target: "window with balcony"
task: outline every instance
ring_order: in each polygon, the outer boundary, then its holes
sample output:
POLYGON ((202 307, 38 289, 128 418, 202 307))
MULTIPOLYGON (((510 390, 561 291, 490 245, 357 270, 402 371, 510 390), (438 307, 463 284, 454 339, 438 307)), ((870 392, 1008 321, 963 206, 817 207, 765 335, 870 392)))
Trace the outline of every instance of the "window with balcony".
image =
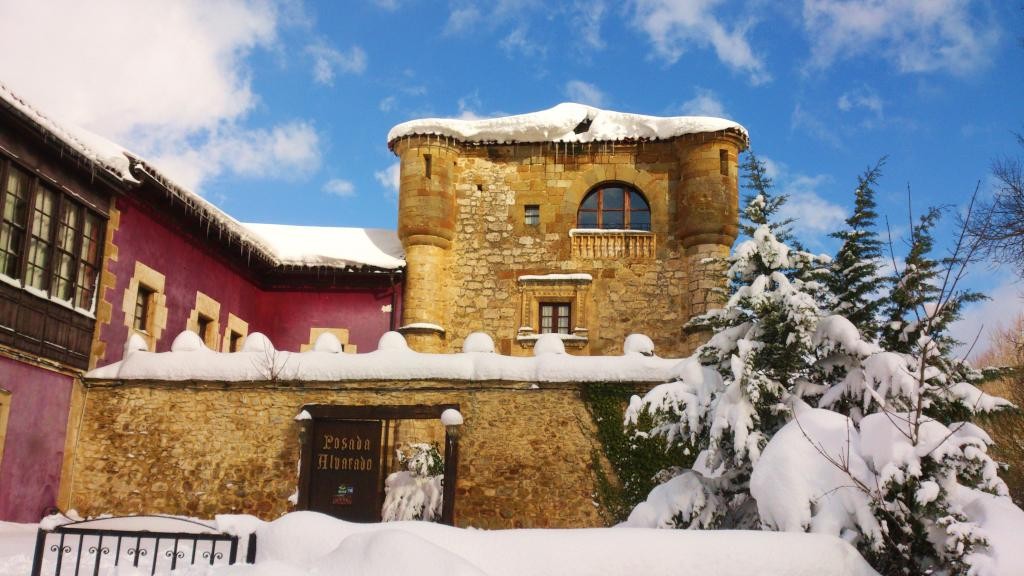
POLYGON ((651 227, 651 217, 649 204, 640 192, 633 188, 619 183, 610 183, 600 185, 592 190, 585 196, 578 209, 577 228, 582 229, 631 230, 649 231, 651 227))

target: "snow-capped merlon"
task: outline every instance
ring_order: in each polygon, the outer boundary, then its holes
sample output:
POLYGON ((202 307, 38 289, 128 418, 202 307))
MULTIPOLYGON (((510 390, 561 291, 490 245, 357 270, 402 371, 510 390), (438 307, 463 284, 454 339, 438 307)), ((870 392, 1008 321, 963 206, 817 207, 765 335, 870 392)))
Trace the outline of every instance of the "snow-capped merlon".
POLYGON ((733 121, 720 118, 692 116, 659 117, 611 111, 575 103, 562 103, 552 108, 537 112, 496 118, 471 120, 430 118, 414 120, 400 124, 391 129, 387 138, 389 148, 400 138, 418 135, 438 135, 469 143, 516 143, 571 142, 576 143, 641 140, 665 140, 689 134, 734 131, 747 138, 747 131, 743 126, 733 121))
POLYGON ((493 352, 481 353, 491 348, 492 340, 478 333, 466 352, 450 354, 419 353, 410 349, 404 337, 399 332, 387 332, 381 337, 376 350, 368 353, 351 354, 317 350, 298 352, 276 351, 269 339, 259 333, 250 333, 240 352, 219 352, 208 349, 196 338, 182 337, 181 341, 195 343, 195 349, 156 353, 142 350, 134 351, 122 361, 94 369, 86 375, 87 379, 114 381, 145 380, 169 381, 258 382, 273 380, 292 382, 332 382, 378 380, 396 381, 434 379, 469 381, 558 382, 664 382, 680 378, 683 367, 679 360, 631 353, 618 356, 576 356, 565 353, 558 334, 545 334, 538 339, 533 356, 508 356, 493 352))
POLYGON ((461 426, 464 422, 463 416, 457 409, 449 408, 442 412, 440 419, 443 425, 448 426, 461 426))

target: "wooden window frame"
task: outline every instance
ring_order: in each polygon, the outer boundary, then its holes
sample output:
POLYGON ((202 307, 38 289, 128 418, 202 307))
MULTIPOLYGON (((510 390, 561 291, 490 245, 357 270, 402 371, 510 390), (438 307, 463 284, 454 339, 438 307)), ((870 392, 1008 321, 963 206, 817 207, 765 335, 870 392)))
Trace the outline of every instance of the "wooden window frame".
POLYGON ((606 182, 592 188, 581 200, 578 208, 576 225, 578 229, 630 230, 651 231, 652 219, 650 203, 642 192, 633 186, 619 182, 606 182), (623 203, 622 208, 604 208, 604 192, 610 189, 621 189, 623 193, 623 203), (606 213, 622 213, 622 228, 614 228, 606 226, 604 221, 606 213), (647 213, 647 225, 634 226, 633 213, 647 213), (582 219, 582 214, 594 214, 596 218, 596 226, 583 226, 582 219), (643 201, 644 205, 643 209, 636 209, 632 207, 634 193, 643 201), (596 196, 597 203, 596 208, 585 208, 584 206, 589 199, 596 196))
POLYGON ((134 311, 132 319, 132 328, 137 331, 149 334, 151 330, 153 302, 153 298, 157 291, 153 288, 140 283, 135 296, 134 311))
POLYGON ((8 180, 13 168, 26 175, 25 206, 23 219, 10 221, 11 226, 20 230, 21 237, 18 243, 17 269, 16 276, 0 273, 21 283, 22 287, 45 293, 45 297, 69 303, 75 309, 91 313, 95 308, 94 296, 98 288, 104 233, 104 218, 85 204, 75 199, 52 183, 46 182, 31 169, 4 156, 0 158, 0 228, 6 225, 2 216, 7 208, 8 196, 7 192, 8 180), (33 232, 37 204, 41 193, 53 194, 53 206, 49 215, 50 225, 44 236, 38 236, 33 232), (34 264, 30 264, 30 250, 35 242, 43 245, 45 262, 41 268, 42 286, 32 286, 29 282, 28 273, 30 266, 40 268, 34 264), (84 234, 86 218, 95 223, 96 245, 94 263, 83 259, 84 234), (70 256, 72 260, 68 274, 68 299, 54 292, 55 287, 60 286, 58 268, 62 253, 70 256), (58 237, 65 227, 65 214, 74 213, 76 226, 72 228, 72 253, 68 253, 63 246, 58 246, 58 237), (90 279, 80 276, 79 272, 84 262, 94 273, 91 279, 91 286, 83 286, 82 282, 90 279), (89 307, 79 305, 87 298, 78 298, 79 294, 87 294, 89 307))
POLYGON ((538 334, 552 333, 569 335, 573 333, 572 312, 572 305, 571 301, 561 301, 542 301, 538 303, 538 334), (551 326, 545 327, 544 323, 546 309, 551 311, 551 326), (565 319, 565 325, 561 326, 561 319, 565 319), (561 314, 564 308, 565 314, 561 314))

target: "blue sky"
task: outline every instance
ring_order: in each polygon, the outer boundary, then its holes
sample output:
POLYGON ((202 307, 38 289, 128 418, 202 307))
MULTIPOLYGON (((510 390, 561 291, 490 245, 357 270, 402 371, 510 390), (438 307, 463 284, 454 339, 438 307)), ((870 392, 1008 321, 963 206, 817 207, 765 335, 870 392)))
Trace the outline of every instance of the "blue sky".
MULTIPOLYGON (((907 186, 918 209, 930 204, 962 205, 979 181, 988 192, 992 159, 1021 152, 1012 132, 1024 130, 1024 8, 1020 3, 959 0, 806 0, 793 2, 709 0, 563 1, 507 0, 225 1, 72 1, 0 2, 0 52, 24 56, 0 61, 0 80, 42 108, 121 143, 147 157, 242 221, 394 228, 395 222, 394 156, 386 148, 386 132, 396 123, 423 116, 481 117, 535 111, 567 100, 650 115, 723 115, 747 126, 755 152, 768 161, 779 188, 792 195, 791 209, 806 244, 822 251, 833 247, 823 236, 845 217, 856 175, 883 155, 889 155, 878 202, 898 233, 907 227, 907 186)), ((1001 295, 1000 304, 1019 307, 1009 271, 978 269, 973 285, 1001 295)))

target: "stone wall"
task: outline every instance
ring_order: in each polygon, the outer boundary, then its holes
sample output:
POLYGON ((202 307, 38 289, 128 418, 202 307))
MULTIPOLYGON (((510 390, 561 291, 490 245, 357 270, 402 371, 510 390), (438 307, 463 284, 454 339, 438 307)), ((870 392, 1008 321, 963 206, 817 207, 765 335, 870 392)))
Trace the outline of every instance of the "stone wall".
POLYGON ((492 336, 501 354, 528 355, 539 327, 539 302, 570 302, 574 334, 565 342, 570 353, 600 355, 619 354, 624 337, 637 331, 651 336, 661 356, 686 356, 701 339, 684 333, 685 322, 714 302, 707 290, 724 285, 724 274, 710 275, 704 260, 727 254, 737 231, 737 156, 746 143, 731 133, 693 135, 663 142, 570 144, 466 145, 444 138, 408 137, 395 144, 402 166, 400 218, 409 269, 404 323, 422 326, 405 332, 413 348, 423 351, 458 351, 469 332, 484 331, 492 336), (575 230, 580 202, 599 183, 622 182, 642 192, 651 207, 651 233, 613 233, 575 230), (555 274, 590 274, 591 281, 521 281, 520 277, 555 274), (524 217, 526 206, 539 206, 539 223, 527 224, 524 217), (424 157, 432 158, 432 175, 424 175, 424 157), (423 333, 423 325, 437 325, 445 330, 423 333))
MULTIPOLYGON (((466 420, 461 433, 455 513, 457 525, 490 528, 533 527, 585 527, 602 525, 601 511, 594 505, 595 478, 592 466, 594 450, 599 448, 593 421, 581 398, 582 386, 499 382, 359 382, 313 384, 303 383, 86 383, 85 406, 70 484, 70 505, 85 515, 163 513, 208 517, 218 513, 249 513, 270 520, 291 509, 286 499, 296 490, 300 427, 293 419, 304 404, 375 405, 458 404, 466 420)), ((402 434, 411 440, 425 440, 427 422, 407 423, 402 434)))

